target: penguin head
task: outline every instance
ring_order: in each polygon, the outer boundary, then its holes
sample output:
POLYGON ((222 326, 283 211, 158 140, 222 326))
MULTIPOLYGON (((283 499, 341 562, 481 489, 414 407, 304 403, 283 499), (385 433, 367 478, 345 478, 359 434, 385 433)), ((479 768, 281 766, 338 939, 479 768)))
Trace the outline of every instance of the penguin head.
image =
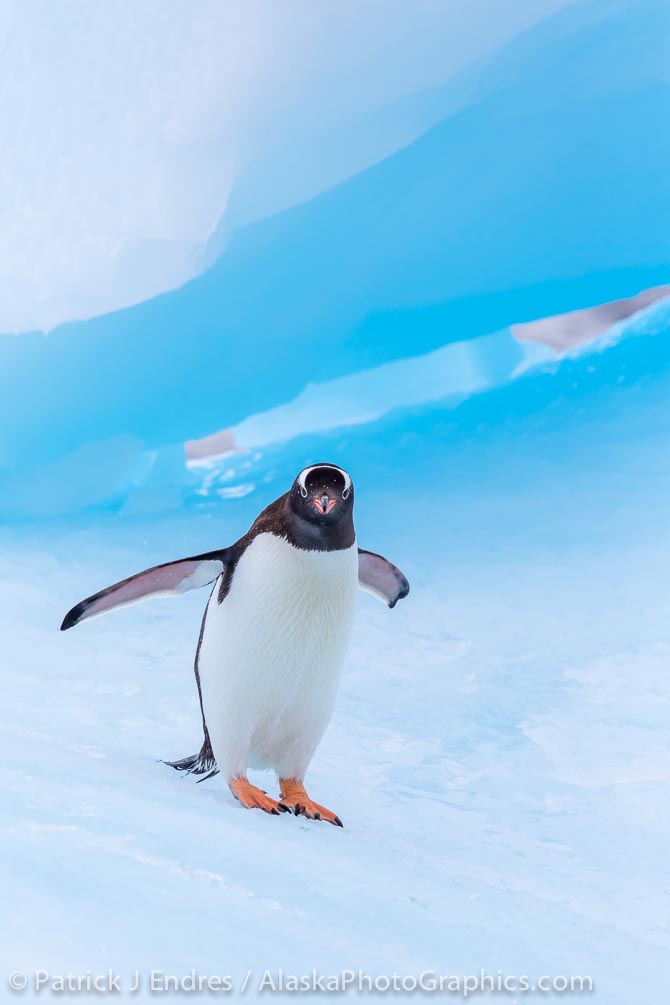
POLYGON ((325 528, 351 523, 354 495, 352 480, 348 473, 337 466, 326 463, 320 463, 303 469, 295 480, 289 494, 291 508, 302 519, 325 528))

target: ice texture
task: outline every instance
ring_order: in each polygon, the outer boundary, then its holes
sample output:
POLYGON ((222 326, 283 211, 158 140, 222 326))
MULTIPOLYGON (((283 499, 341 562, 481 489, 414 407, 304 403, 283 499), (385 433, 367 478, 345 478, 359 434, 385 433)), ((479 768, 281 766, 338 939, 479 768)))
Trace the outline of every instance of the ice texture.
POLYGON ((115 486, 128 481, 142 453, 204 436, 294 399, 310 381, 324 381, 555 313, 630 295, 668 279, 670 212, 665 166, 670 158, 670 131, 662 127, 669 102, 664 66, 666 4, 647 0, 642 4, 575 4, 484 61, 480 96, 391 157, 303 205, 237 232, 213 268, 176 291, 92 321, 62 326, 47 337, 37 332, 0 340, 0 496, 16 492, 17 478, 27 501, 38 498, 44 467, 76 488, 63 510, 116 503, 115 486), (90 462, 91 444, 102 467, 90 462))
POLYGON ((51 329, 61 323, 114 310, 174 288, 200 272, 233 229, 311 197, 399 148, 441 117, 440 85, 493 47, 565 4, 568 0, 515 0, 500 17, 497 0, 481 0, 478 18, 473 22, 467 0, 453 0, 444 5, 422 0, 408 7, 346 0, 336 4, 246 2, 242 4, 172 0, 168 17, 158 0, 139 0, 118 10, 6 0, 3 4, 0 127, 4 150, 0 167, 0 332, 51 329), (427 88, 439 93, 412 100, 427 88))

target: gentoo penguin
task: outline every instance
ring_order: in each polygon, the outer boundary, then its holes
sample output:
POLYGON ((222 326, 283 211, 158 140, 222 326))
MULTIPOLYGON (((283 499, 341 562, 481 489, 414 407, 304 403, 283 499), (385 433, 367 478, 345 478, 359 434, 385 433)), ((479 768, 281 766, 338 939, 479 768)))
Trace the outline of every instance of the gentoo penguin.
POLYGON ((276 814, 286 810, 341 826, 339 816, 310 799, 304 787, 304 775, 331 717, 353 622, 357 587, 371 592, 391 608, 409 593, 409 583, 401 571, 380 555, 357 548, 353 519, 354 491, 350 475, 334 464, 320 463, 301 470, 290 490, 262 511, 246 534, 230 547, 151 568, 112 586, 79 603, 66 615, 60 630, 65 630, 85 619, 150 596, 177 595, 214 583, 202 624, 194 665, 202 715, 204 740, 199 754, 169 764, 174 768, 209 777, 221 771, 233 794, 244 805, 276 814), (274 769, 279 779, 279 801, 247 781, 247 769, 274 769))

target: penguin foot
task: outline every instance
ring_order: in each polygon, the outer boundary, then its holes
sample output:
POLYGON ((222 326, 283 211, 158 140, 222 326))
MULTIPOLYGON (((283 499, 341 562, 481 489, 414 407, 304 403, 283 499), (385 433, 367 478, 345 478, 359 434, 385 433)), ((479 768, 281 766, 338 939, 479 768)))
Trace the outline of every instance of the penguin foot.
POLYGON ((247 808, 258 808, 270 814, 277 815, 282 812, 286 812, 286 808, 282 807, 278 802, 270 797, 262 790, 252 784, 245 777, 239 777, 231 780, 230 784, 230 788, 234 796, 247 808))
POLYGON ((296 815, 303 815, 310 819, 327 821, 336 826, 343 827, 342 822, 338 816, 330 810, 312 800, 307 794, 303 784, 295 779, 280 779, 280 800, 278 805, 281 810, 292 812, 296 815))

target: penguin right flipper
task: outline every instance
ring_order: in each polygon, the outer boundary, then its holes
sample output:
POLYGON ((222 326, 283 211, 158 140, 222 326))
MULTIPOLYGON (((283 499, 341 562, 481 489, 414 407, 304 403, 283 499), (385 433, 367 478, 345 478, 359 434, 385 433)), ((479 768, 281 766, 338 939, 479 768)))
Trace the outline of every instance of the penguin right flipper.
POLYGON ((177 596, 212 583, 224 572, 232 549, 225 549, 195 556, 153 567, 117 583, 84 600, 69 611, 62 622, 61 631, 67 630, 82 621, 117 607, 124 606, 154 596, 177 596))

